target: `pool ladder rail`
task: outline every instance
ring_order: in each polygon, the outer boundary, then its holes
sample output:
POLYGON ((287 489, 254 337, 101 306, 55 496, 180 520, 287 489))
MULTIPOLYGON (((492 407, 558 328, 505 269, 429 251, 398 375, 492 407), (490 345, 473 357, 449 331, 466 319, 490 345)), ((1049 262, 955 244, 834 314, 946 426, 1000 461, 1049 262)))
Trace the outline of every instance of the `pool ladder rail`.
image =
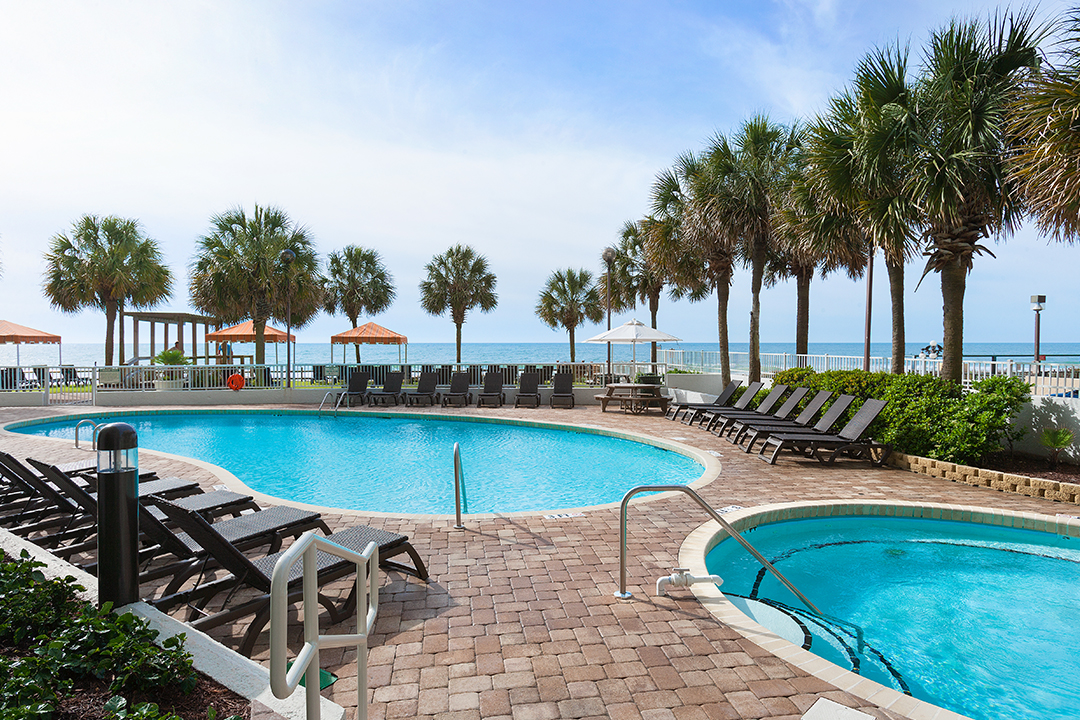
POLYGON ((464 478, 461 462, 460 448, 459 443, 455 442, 453 451, 454 471, 455 503, 455 510, 456 522, 454 526, 455 529, 465 529, 462 520, 462 512, 468 512, 467 503, 467 497, 465 493, 464 478))
POLYGON ((89 424, 93 428, 92 435, 92 449, 96 449, 97 436, 100 428, 99 424, 88 418, 84 418, 76 424, 74 433, 75 437, 74 440, 75 448, 79 448, 79 430, 81 426, 89 424))
MULTIPOLYGON (((633 595, 626 590, 627 528, 627 518, 629 501, 634 495, 644 492, 654 492, 675 491, 687 494, 727 531, 729 535, 737 541, 783 584, 790 590, 811 610, 818 615, 822 615, 821 611, 780 572, 729 523, 725 519, 691 488, 681 485, 646 485, 633 488, 625 494, 621 504, 620 517, 620 584, 615 596, 621 599, 630 599, 633 595)), ((699 582, 715 582, 714 576, 706 576, 702 578, 691 576, 683 568, 676 568, 672 575, 657 581, 657 593, 660 594, 668 585, 681 586, 699 582)))

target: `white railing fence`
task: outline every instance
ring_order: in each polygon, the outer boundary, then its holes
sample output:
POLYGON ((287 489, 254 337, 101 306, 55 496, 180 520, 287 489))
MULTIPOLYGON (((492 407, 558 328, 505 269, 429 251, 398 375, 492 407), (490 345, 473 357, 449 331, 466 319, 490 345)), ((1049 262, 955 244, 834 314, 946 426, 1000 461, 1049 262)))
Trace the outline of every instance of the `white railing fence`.
POLYGON ((367 720, 367 641, 376 621, 378 605, 378 546, 370 542, 362 553, 357 553, 329 541, 312 531, 307 531, 278 560, 271 577, 270 638, 270 683, 273 694, 280 699, 290 697, 303 677, 306 693, 306 716, 308 720, 320 720, 320 650, 355 646, 357 654, 357 720, 367 720), (324 635, 319 633, 319 603, 318 552, 325 552, 356 564, 357 633, 324 635), (289 578, 295 562, 303 562, 303 619, 304 644, 289 669, 287 641, 289 596, 289 578))

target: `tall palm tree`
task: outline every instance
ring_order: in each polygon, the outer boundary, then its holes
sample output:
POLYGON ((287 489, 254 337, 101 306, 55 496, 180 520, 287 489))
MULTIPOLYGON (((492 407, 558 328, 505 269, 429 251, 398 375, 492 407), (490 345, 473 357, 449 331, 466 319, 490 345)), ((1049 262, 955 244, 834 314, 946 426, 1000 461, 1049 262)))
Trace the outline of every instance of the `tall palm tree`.
POLYGON ((975 21, 954 21, 930 35, 918 91, 919 130, 913 160, 912 186, 924 213, 927 263, 922 276, 932 271, 940 273, 943 304, 943 378, 961 381, 963 345, 963 305, 966 283, 975 255, 990 251, 979 243, 984 237, 1011 235, 1019 224, 1024 208, 1016 183, 1006 175, 1007 138, 1005 125, 1008 111, 1027 75, 1038 68, 1038 44, 1045 32, 1033 26, 1031 12, 995 16, 984 29, 975 21))
POLYGON ((553 329, 560 326, 568 332, 570 345, 570 363, 576 362, 575 337, 576 328, 585 324, 586 320, 595 323, 601 322, 604 317, 604 309, 600 299, 599 288, 593 282, 592 273, 586 269, 575 270, 571 268, 564 270, 556 270, 549 277, 542 291, 535 309, 537 316, 548 326, 553 329))
POLYGON ((270 319, 287 320, 294 327, 303 327, 317 314, 321 303, 323 280, 319 272, 319 261, 309 230, 293 222, 282 209, 274 207, 264 208, 256 205, 250 216, 240 207, 212 216, 210 233, 198 239, 196 255, 192 263, 189 288, 192 305, 201 311, 215 315, 221 322, 234 323, 249 318, 253 321, 256 340, 255 363, 265 364, 265 326, 270 319), (294 253, 296 259, 290 263, 283 262, 281 255, 286 248, 294 253), (291 318, 286 318, 286 308, 291 309, 291 318))
POLYGON ((858 64, 851 88, 831 99, 827 111, 808 126, 804 174, 821 222, 827 223, 808 239, 829 254, 838 237, 834 231, 820 232, 836 222, 865 238, 872 252, 883 252, 890 288, 892 337, 891 372, 904 373, 906 352, 904 271, 907 263, 918 251, 918 229, 921 219, 909 186, 910 161, 909 153, 916 126, 914 96, 907 78, 907 50, 894 45, 872 51, 858 64))
POLYGON ((496 308, 498 300, 495 290, 497 278, 489 269, 486 258, 478 254, 469 246, 455 245, 440 255, 434 256, 425 268, 428 277, 420 283, 421 307, 430 314, 437 316, 449 311, 456 328, 456 362, 461 363, 461 329, 468 311, 475 307, 484 312, 490 312, 496 308))
POLYGON ((730 140, 722 134, 717 134, 705 154, 717 182, 707 202, 713 204, 708 213, 724 224, 727 233, 739 242, 742 259, 750 266, 752 300, 750 324, 749 381, 760 380, 760 297, 768 255, 775 244, 774 227, 781 196, 788 191, 785 183, 790 175, 790 167, 798 141, 798 131, 773 122, 766 116, 758 115, 744 122, 730 140))
POLYGON ((95 307, 104 310, 106 316, 105 365, 113 363, 115 320, 126 304, 137 308, 150 308, 171 296, 173 278, 170 270, 164 264, 157 242, 144 234, 137 220, 85 215, 73 224, 70 236, 61 233, 52 238, 45 256, 46 268, 43 288, 52 305, 64 312, 75 313, 86 307, 95 307))
MULTIPOLYGON (((331 252, 328 258, 326 283, 324 289, 323 306, 327 313, 335 314, 340 310, 350 321, 354 329, 358 326, 358 319, 361 314, 373 315, 384 311, 390 307, 396 294, 392 276, 383 264, 378 252, 353 245, 345 247, 341 252, 331 252)), ((355 345, 356 362, 360 363, 360 345, 355 345)))
POLYGON ((723 216, 715 212, 718 203, 712 202, 720 185, 715 166, 709 163, 706 157, 686 153, 678 158, 674 167, 659 174, 651 190, 652 216, 656 222, 650 225, 647 240, 647 255, 661 268, 672 284, 689 294, 692 301, 703 298, 712 291, 716 292, 718 339, 722 378, 726 385, 731 379, 727 311, 737 249, 725 229, 723 216))
POLYGON ((1074 242, 1080 238, 1080 126, 1076 121, 1080 116, 1080 39, 1080 9, 1074 9, 1062 18, 1055 60, 1057 64, 1052 65, 1023 88, 1014 106, 1010 129, 1015 138, 1016 152, 1012 165, 1012 172, 1041 231, 1063 241, 1074 242))

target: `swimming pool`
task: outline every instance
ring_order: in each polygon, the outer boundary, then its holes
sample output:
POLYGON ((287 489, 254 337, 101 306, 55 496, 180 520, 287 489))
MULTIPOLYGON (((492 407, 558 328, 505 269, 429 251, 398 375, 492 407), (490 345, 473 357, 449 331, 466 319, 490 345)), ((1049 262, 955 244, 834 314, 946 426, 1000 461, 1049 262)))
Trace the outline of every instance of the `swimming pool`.
POLYGON ((127 422, 137 429, 140 447, 196 458, 226 469, 254 491, 275 497, 315 505, 365 511, 445 514, 454 513, 453 445, 460 443, 468 513, 550 510, 617 502, 629 487, 660 482, 688 484, 701 478, 705 463, 673 449, 673 445, 657 446, 598 431, 572 429, 528 423, 397 414, 351 413, 332 418, 302 411, 151 411, 72 416, 61 421, 18 423, 6 427, 9 431, 73 439, 76 421, 88 417, 97 422, 127 422))
MULTIPOLYGON (((816 616, 731 540, 712 536, 700 549, 708 551, 705 568, 723 577, 724 607, 717 614, 740 612, 752 621, 741 626, 761 644, 799 665, 792 644, 893 690, 899 713, 905 701, 900 692, 973 718, 1074 718, 1080 703, 1080 626, 1074 619, 1080 600, 1080 585, 1075 578, 1080 565, 1080 522, 980 509, 917 505, 881 506, 839 503, 825 506, 790 506, 737 513, 733 520, 737 528, 826 615, 816 616)), ((819 659, 803 666, 849 691, 860 688, 860 680, 843 680, 842 673, 824 670, 819 659)), ((861 680, 861 695, 888 707, 887 696, 861 680)))

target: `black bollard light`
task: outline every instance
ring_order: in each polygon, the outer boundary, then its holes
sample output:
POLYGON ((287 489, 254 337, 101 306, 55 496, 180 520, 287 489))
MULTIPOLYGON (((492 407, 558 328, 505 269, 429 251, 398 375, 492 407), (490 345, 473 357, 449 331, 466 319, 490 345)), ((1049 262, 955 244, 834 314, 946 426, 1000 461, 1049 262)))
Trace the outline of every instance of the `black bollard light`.
POLYGON ((125 423, 112 423, 100 427, 98 437, 98 572, 99 606, 111 601, 115 608, 137 601, 139 592, 138 573, 139 502, 138 497, 138 465, 137 434, 134 428, 125 423))

